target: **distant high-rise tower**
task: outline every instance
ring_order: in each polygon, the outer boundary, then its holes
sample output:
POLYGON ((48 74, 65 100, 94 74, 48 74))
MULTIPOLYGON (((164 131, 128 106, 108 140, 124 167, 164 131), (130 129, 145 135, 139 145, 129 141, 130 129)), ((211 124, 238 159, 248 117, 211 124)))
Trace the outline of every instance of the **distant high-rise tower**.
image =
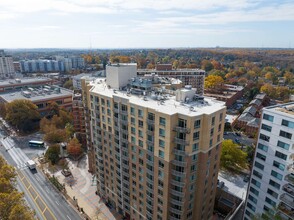
POLYGON ((281 219, 289 220, 294 218, 294 167, 293 163, 294 153, 294 102, 290 103, 268 107, 263 109, 262 118, 259 131, 258 139, 249 188, 246 203, 245 215, 244 219, 247 220, 251 219, 257 215, 279 215, 281 219))
POLYGON ((4 52, 4 50, 0 50, 0 78, 9 78, 13 77, 15 73, 14 68, 12 56, 6 55, 4 52))
POLYGON ((85 108, 87 117, 86 125, 88 142, 92 145, 89 151, 93 169, 98 181, 97 186, 98 194, 110 205, 130 219, 167 220, 191 220, 212 219, 219 167, 220 153, 226 109, 224 103, 197 95, 195 90, 190 86, 174 91, 161 84, 169 80, 165 77, 137 77, 135 64, 118 64, 106 67, 106 80, 97 80, 83 87, 83 94, 86 104, 85 108), (153 79, 160 87, 153 87, 153 79), (161 78, 162 82, 158 82, 161 78))

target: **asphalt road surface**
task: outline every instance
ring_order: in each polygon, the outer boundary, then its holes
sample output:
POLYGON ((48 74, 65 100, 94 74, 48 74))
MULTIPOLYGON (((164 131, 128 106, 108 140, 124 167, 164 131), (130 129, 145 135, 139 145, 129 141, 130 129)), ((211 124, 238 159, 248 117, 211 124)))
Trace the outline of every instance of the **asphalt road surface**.
POLYGON ((229 139, 234 140, 232 141, 242 146, 250 146, 255 143, 254 139, 250 138, 247 137, 247 136, 240 134, 240 136, 238 136, 234 133, 236 132, 228 132, 224 134, 223 138, 225 139, 229 139))
POLYGON ((4 139, 0 133, 0 140, 1 144, 0 148, 0 152, 4 157, 9 164, 13 166, 17 169, 18 177, 17 181, 19 189, 25 193, 25 198, 30 207, 36 211, 36 214, 39 219, 58 220, 77 220, 82 219, 79 215, 55 189, 46 179, 42 173, 37 170, 33 171, 27 168, 25 163, 30 159, 15 143, 12 138, 8 137, 4 139))

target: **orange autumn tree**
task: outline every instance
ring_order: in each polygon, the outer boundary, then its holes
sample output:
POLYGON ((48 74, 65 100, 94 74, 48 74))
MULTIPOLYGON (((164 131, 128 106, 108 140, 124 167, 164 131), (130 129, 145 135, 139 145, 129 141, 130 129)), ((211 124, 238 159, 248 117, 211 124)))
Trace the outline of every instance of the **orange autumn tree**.
POLYGON ((82 150, 81 145, 78 140, 77 138, 72 138, 69 142, 67 146, 67 150, 68 154, 74 157, 75 158, 76 158, 81 155, 83 151, 82 150))

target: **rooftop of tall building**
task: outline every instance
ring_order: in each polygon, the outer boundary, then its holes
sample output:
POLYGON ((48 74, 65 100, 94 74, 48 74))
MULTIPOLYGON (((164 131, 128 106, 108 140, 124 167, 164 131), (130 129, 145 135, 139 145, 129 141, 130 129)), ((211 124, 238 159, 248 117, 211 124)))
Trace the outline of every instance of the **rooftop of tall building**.
POLYGON ((277 111, 281 113, 288 114, 286 115, 291 115, 291 117, 294 117, 294 102, 288 102, 290 103, 281 104, 273 106, 266 107, 265 109, 266 109, 273 112, 277 112, 277 111))
POLYGON ((37 84, 39 82, 43 82, 52 81, 52 79, 44 77, 26 77, 24 78, 8 79, 6 79, 0 80, 0 86, 4 86, 18 84, 27 84, 32 83, 37 84))
POLYGON ((196 94, 196 90, 188 86, 184 88, 176 90, 171 90, 167 89, 163 86, 159 87, 153 87, 149 90, 144 91, 144 90, 132 87, 130 81, 130 84, 120 90, 114 89, 109 87, 103 79, 98 79, 89 83, 93 86, 90 91, 95 94, 100 94, 109 98, 116 97, 129 100, 130 103, 147 108, 153 109, 156 111, 169 115, 177 114, 181 114, 193 117, 194 116, 205 114, 210 114, 221 109, 225 108, 225 103, 212 98, 200 96, 196 94))

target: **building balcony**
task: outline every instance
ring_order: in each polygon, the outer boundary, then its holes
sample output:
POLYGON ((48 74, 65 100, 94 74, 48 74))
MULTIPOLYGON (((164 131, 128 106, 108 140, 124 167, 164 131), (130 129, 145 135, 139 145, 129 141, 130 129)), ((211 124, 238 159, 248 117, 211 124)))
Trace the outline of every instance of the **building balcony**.
POLYGON ((176 214, 181 215, 182 215, 183 211, 170 207, 169 206, 169 211, 170 211, 176 214))
POLYGON ((154 184, 154 180, 150 180, 149 178, 146 178, 146 180, 149 184, 153 185, 154 184))
POLYGON ((118 113, 119 113, 119 109, 115 108, 113 108, 113 112, 118 113))
POLYGON ((123 154, 122 153, 121 157, 126 160, 130 159, 129 158, 129 157, 123 154))
POLYGON ((187 162, 175 160, 171 160, 171 163, 178 166, 186 166, 187 164, 187 162))
POLYGON ((280 200, 287 204, 288 205, 292 207, 290 208, 294 208, 294 199, 290 196, 285 193, 280 196, 280 200))
POLYGON ((152 136, 154 135, 154 131, 148 130, 145 132, 149 135, 153 135, 152 136))
POLYGON ((168 219, 171 220, 180 220, 180 218, 177 218, 170 215, 168 219))
POLYGON ((152 140, 146 140, 146 143, 150 145, 154 145, 154 140, 150 141, 152 140))
POLYGON ((287 184, 283 186, 283 190, 289 194, 294 197, 294 187, 292 185, 288 184, 287 184))
POLYGON ((285 180, 289 182, 290 183, 294 184, 294 173, 291 173, 285 176, 285 180))
POLYGON ((189 145, 189 141, 186 141, 186 140, 175 137, 174 139, 175 143, 185 145, 189 145))
POLYGON ((283 214, 278 216, 284 217, 286 217, 282 219, 287 219, 287 215, 290 219, 294 219, 294 209, 288 206, 282 202, 282 203, 279 204, 278 209, 281 213, 281 214, 283 214))
POLYGON ((147 168, 146 171, 148 174, 153 176, 154 175, 154 171, 152 171, 147 168))
POLYGON ((176 200, 171 198, 169 199, 170 203, 172 203, 174 205, 183 206, 184 202, 182 201, 176 200))
POLYGON ((170 180, 170 181, 173 185, 183 187, 185 186, 185 182, 180 182, 173 179, 170 180))
POLYGON ((152 126, 155 122, 155 120, 153 119, 148 119, 146 120, 147 124, 152 124, 152 126))
POLYGON ((185 150, 173 149, 173 153, 179 155, 183 155, 184 157, 187 153, 186 154, 185 150))
POLYGON ((146 207, 147 207, 152 210, 153 209, 153 205, 152 205, 148 203, 146 203, 146 207))
POLYGON ((185 177, 186 175, 186 173, 184 172, 180 172, 173 169, 171 169, 171 174, 176 175, 174 176, 185 177))
POLYGON ((176 128, 175 126, 173 130, 177 132, 184 133, 185 133, 189 134, 191 130, 189 129, 191 128, 182 127, 180 126, 176 126, 176 128))
POLYGON ((128 111, 126 110, 121 110, 120 113, 124 115, 128 115, 128 111))
POLYGON ((184 192, 180 192, 171 188, 170 189, 170 193, 176 196, 184 197, 182 196, 184 196, 184 192))

